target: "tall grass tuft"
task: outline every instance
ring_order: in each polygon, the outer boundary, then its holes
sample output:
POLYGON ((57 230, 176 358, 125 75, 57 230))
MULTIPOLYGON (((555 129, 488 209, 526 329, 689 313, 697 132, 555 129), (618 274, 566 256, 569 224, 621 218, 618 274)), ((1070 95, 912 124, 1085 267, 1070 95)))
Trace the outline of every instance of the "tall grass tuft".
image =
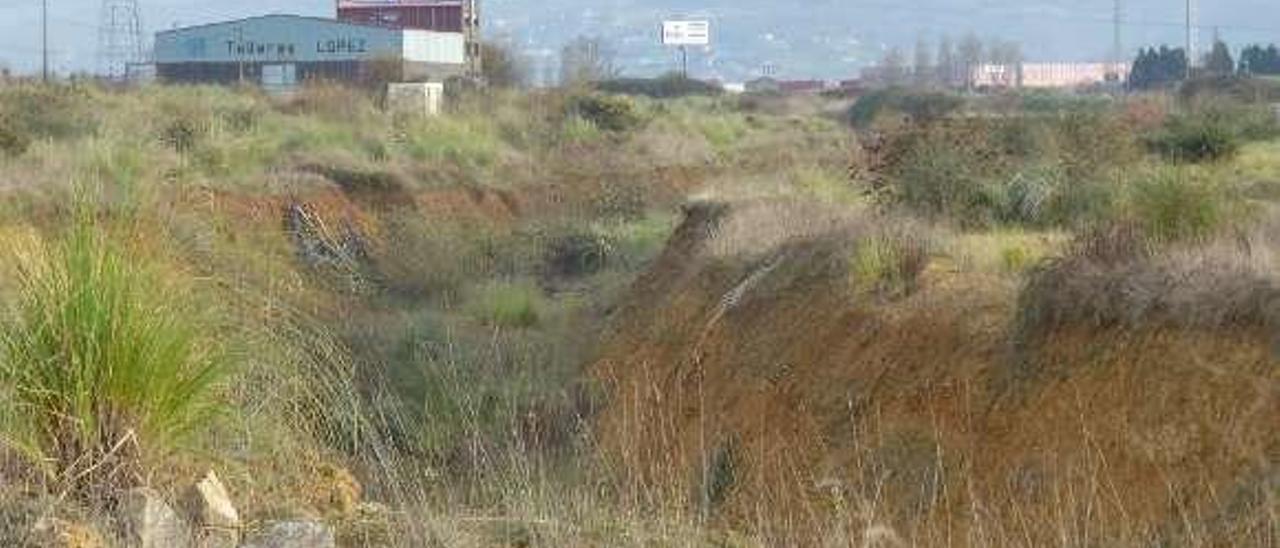
POLYGON ((177 288, 124 252, 89 221, 81 221, 60 241, 46 245, 33 241, 12 253, 18 296, 10 316, 0 323, 0 378, 5 390, 3 434, 11 449, 32 460, 55 484, 74 495, 95 501, 111 500, 118 490, 142 483, 144 459, 166 454, 217 410, 213 392, 226 369, 216 345, 177 288))

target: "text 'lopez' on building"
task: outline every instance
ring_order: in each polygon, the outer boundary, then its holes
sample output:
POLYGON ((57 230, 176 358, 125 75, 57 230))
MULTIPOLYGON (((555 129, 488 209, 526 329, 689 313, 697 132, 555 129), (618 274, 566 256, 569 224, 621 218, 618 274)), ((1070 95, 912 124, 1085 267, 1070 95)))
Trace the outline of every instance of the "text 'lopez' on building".
POLYGON ((168 83, 259 84, 269 89, 288 90, 309 79, 359 83, 375 81, 441 82, 456 77, 478 77, 480 69, 478 37, 479 18, 475 0, 340 0, 336 19, 286 15, 268 15, 158 32, 155 42, 156 76, 168 83))

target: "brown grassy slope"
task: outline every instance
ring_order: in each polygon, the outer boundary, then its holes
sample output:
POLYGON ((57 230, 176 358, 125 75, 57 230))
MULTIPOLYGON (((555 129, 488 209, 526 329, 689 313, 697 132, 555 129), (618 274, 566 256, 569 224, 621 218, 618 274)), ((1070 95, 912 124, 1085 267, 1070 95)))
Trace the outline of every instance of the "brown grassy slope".
MULTIPOLYGON (((930 545, 1080 545, 1174 541, 1196 544, 1272 542, 1276 532, 1271 513, 1278 442, 1273 426, 1280 417, 1272 339, 1267 324, 1246 313, 1229 322, 1164 321, 1159 316, 1197 298, 1208 275, 1186 274, 1220 267, 1209 260, 1181 260, 1186 270, 1152 286, 1167 294, 1126 323, 1105 321, 1105 311, 1053 314, 1054 323, 1020 327, 1018 291, 981 274, 952 272, 945 257, 934 257, 914 294, 900 299, 851 289, 849 259, 875 224, 852 219, 828 224, 827 230, 762 246, 741 226, 763 226, 778 211, 766 206, 705 205, 692 208, 665 255, 635 287, 631 301, 619 311, 594 372, 610 395, 597 430, 607 455, 632 480, 629 493, 639 501, 696 509, 773 541, 837 542, 889 534, 930 545)), ((1086 281, 1098 292, 1120 287, 1109 303, 1122 308, 1144 285, 1116 285, 1137 266, 1121 265, 1086 281)), ((1170 266, 1153 259, 1148 270, 1170 272, 1170 266)), ((1042 305, 1093 307, 1086 301, 1042 305)))

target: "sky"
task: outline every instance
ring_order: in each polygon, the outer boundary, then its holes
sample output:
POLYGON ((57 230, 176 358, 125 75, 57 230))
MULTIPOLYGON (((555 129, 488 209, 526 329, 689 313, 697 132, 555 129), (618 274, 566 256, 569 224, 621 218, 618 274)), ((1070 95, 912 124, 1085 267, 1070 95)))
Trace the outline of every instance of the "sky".
MULTIPOLYGON (((877 61, 889 47, 899 47, 909 52, 920 39, 932 46, 943 35, 958 36, 971 32, 980 36, 1020 42, 1029 60, 1104 60, 1111 54, 1113 0, 502 0, 482 0, 487 35, 508 43, 534 60, 550 58, 560 46, 577 35, 602 35, 617 46, 619 64, 628 75, 647 75, 674 68, 674 54, 657 44, 655 28, 663 18, 684 15, 706 16, 714 22, 715 45, 693 53, 692 66, 697 75, 734 80, 748 78, 765 67, 783 77, 840 78, 877 61)), ((138 0, 147 34, 170 28, 267 13, 332 16, 333 0, 138 0)), ((49 0, 51 64, 58 73, 96 69, 97 65, 98 22, 102 0, 49 0)), ((1207 43, 1216 32, 1233 44, 1280 41, 1280 0, 1199 0, 1202 42, 1207 43)), ((0 0, 0 64, 22 73, 38 70, 40 62, 40 0, 0 0)), ((1130 54, 1140 45, 1183 42, 1184 0, 1126 0, 1124 40, 1130 54)))

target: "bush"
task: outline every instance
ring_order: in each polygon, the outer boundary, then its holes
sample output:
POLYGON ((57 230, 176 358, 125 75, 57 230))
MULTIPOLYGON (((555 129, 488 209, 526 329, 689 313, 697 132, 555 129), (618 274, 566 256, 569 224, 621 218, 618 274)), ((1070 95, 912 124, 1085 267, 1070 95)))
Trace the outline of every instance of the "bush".
POLYGON ((1241 140, 1230 127, 1221 121, 1210 117, 1173 117, 1161 130, 1148 138, 1148 147, 1173 161, 1192 162, 1204 162, 1221 160, 1232 157, 1238 152, 1242 144, 1241 140))
POLYGON ((90 95, 83 89, 77 87, 55 86, 20 85, 0 89, 0 120, 4 120, 10 132, 27 141, 69 138, 91 133, 96 127, 96 121, 92 115, 90 95))
POLYGON ((691 96, 714 96, 723 94, 723 88, 717 84, 689 78, 679 74, 674 73, 655 78, 623 78, 604 81, 596 84, 596 88, 606 93, 632 95, 663 99, 691 96))
POLYGON ((1280 133, 1274 114, 1267 106, 1248 105, 1224 100, 1208 100, 1191 106, 1186 112, 1170 116, 1162 128, 1149 135, 1146 140, 1149 148, 1173 161, 1197 163, 1219 161, 1234 157, 1245 142, 1271 139, 1280 133))
POLYGON ((70 483, 65 487, 88 499, 111 497, 138 480, 144 456, 164 455, 218 409, 210 396, 225 371, 214 342, 181 293, 115 247, 85 221, 63 242, 48 248, 33 244, 17 253, 16 270, 20 295, 13 316, 0 326, 0 373, 7 393, 6 441, 14 444, 56 480, 70 483))
POLYGON ((1138 163, 1141 157, 1132 138, 1124 130, 1095 116, 953 120, 890 134, 877 153, 881 159, 885 191, 880 196, 930 217, 948 217, 966 226, 1014 225, 1061 226, 1092 220, 1109 214, 1116 197, 1115 174, 1138 163))
POLYGON ((18 156, 24 153, 30 147, 30 138, 21 131, 11 119, 7 116, 0 115, 0 155, 13 156, 18 156))
POLYGON ((1212 235, 1230 216, 1234 206, 1232 197, 1220 186, 1195 173, 1177 169, 1167 168, 1154 171, 1133 183, 1130 192, 1130 206, 1134 215, 1147 235, 1154 240, 1162 242, 1190 240, 1202 240, 1212 235))
POLYGON ((549 237, 546 243, 545 262, 549 276, 560 278, 573 278, 594 274, 602 270, 607 266, 613 250, 613 244, 605 237, 591 230, 567 228, 549 237))
POLYGON ((881 115, 894 113, 907 116, 918 122, 928 122, 945 118, 963 106, 964 102, 961 98, 950 94, 938 92, 913 92, 900 89, 892 89, 873 92, 858 99, 848 112, 848 120, 855 127, 864 128, 870 127, 881 115))
POLYGON ((639 112, 639 108, 633 100, 624 96, 600 94, 586 94, 573 97, 569 103, 569 110, 571 115, 575 115, 593 123, 599 129, 612 132, 625 132, 640 126, 643 120, 639 112))

